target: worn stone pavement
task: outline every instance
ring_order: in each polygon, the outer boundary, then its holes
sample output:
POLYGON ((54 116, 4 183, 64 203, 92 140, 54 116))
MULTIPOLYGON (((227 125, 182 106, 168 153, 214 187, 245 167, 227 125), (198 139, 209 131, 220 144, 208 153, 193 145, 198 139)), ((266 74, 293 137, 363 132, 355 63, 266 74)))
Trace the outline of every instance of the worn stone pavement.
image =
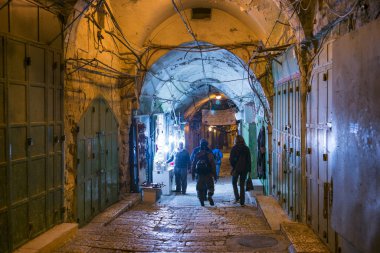
MULTIPOLYGON (((181 195, 162 196, 159 202, 155 204, 138 204, 122 214, 107 225, 94 221, 80 229, 77 236, 70 242, 55 252, 183 252, 287 252, 289 242, 281 232, 271 230, 260 209, 249 203, 244 207, 233 203, 234 198, 230 181, 228 166, 222 166, 221 180, 217 182, 214 198, 216 206, 210 207, 207 201, 205 207, 201 207, 196 196, 195 185, 190 178, 187 194, 181 195)), ((223 162, 227 164, 226 156, 223 162)))

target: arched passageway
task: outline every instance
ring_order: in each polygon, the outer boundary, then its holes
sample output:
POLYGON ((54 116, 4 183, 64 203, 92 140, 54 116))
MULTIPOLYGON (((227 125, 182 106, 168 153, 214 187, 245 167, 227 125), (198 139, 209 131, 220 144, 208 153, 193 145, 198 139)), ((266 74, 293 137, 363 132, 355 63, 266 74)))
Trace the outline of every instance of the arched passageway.
POLYGON ((164 55, 153 64, 147 73, 142 86, 140 98, 140 107, 136 117, 136 127, 142 124, 146 126, 144 137, 140 140, 153 146, 141 152, 149 152, 150 161, 143 163, 145 170, 138 168, 140 180, 135 180, 141 184, 145 181, 160 183, 154 177, 157 161, 157 154, 163 155, 162 159, 168 159, 169 155, 176 150, 179 140, 185 141, 185 146, 190 152, 199 145, 199 139, 204 138, 209 141, 210 148, 215 148, 218 144, 226 153, 230 150, 237 134, 244 135, 247 145, 251 147, 252 171, 256 176, 257 166, 257 141, 258 129, 268 124, 271 116, 269 104, 261 85, 249 67, 238 56, 223 48, 204 42, 195 41, 183 44, 164 55), (153 115, 165 115, 160 122, 153 115), (162 134, 157 132, 160 124, 166 125, 160 130, 162 134))
MULTIPOLYGON (((11 252, 47 230, 64 222, 77 222, 79 205, 87 194, 77 194, 84 180, 77 180, 77 128, 90 105, 101 95, 120 126, 112 131, 119 147, 111 175, 111 191, 121 193, 138 192, 142 182, 154 180, 154 160, 157 143, 169 151, 174 140, 185 140, 189 150, 198 144, 201 137, 206 137, 212 147, 219 143, 227 153, 237 132, 243 135, 252 153, 252 164, 256 164, 258 130, 264 123, 266 134, 264 193, 281 207, 291 219, 307 226, 334 252, 378 252, 379 221, 378 186, 370 180, 379 181, 379 137, 379 113, 377 104, 379 71, 379 0, 290 1, 286 0, 104 0, 76 1, 0 0, 0 252, 11 252), (224 124, 216 123, 222 118, 224 124)), ((85 210, 91 210, 93 206, 84 203, 85 210)), ((100 210, 104 207, 104 199, 100 198, 100 210)), ((103 176, 93 175, 96 182, 103 176)))

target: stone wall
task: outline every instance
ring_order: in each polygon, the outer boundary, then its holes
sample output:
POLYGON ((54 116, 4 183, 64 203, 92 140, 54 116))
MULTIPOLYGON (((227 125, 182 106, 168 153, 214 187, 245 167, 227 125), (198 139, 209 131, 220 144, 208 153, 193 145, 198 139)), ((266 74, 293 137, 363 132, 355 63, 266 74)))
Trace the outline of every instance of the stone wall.
POLYGON ((97 16, 99 14, 91 15, 94 7, 90 7, 73 27, 66 35, 65 52, 65 78, 64 107, 64 119, 66 140, 65 145, 65 191, 64 202, 66 209, 65 221, 74 221, 76 214, 76 195, 75 191, 76 185, 75 181, 76 175, 76 142, 77 126, 88 107, 94 99, 101 97, 106 100, 113 112, 119 124, 119 165, 120 171, 119 175, 120 189, 120 193, 128 191, 129 178, 128 159, 129 150, 128 141, 129 143, 128 135, 131 122, 131 116, 132 110, 135 106, 134 91, 133 78, 129 74, 125 74, 123 69, 128 68, 120 54, 119 48, 123 48, 121 44, 117 42, 106 32, 114 28, 110 24, 109 16, 105 15, 104 26, 101 30, 98 27, 100 20, 97 16))

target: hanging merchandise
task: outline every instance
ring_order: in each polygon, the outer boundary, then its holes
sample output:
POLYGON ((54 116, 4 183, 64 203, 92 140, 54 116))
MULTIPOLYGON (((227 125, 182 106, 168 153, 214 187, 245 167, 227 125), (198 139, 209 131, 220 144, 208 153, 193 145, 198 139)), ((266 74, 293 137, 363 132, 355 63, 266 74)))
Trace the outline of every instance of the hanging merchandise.
POLYGON ((174 170, 174 156, 178 149, 179 143, 181 142, 185 144, 185 137, 183 128, 178 119, 172 119, 169 115, 159 114, 156 117, 155 142, 155 153, 153 161, 153 182, 162 185, 162 195, 170 195, 172 191, 174 170))
POLYGON ((167 159, 171 151, 169 144, 169 139, 167 135, 167 125, 165 121, 165 115, 163 114, 156 115, 155 144, 155 153, 153 161, 153 182, 162 186, 161 190, 163 195, 170 195, 172 186, 171 177, 172 171, 174 167, 167 163, 167 159))
POLYGON ((146 184, 151 182, 150 176, 151 165, 151 161, 150 159, 152 150, 150 146, 150 117, 147 115, 138 115, 140 116, 135 116, 137 128, 137 134, 136 138, 137 150, 136 148, 137 153, 138 179, 138 185, 146 184))

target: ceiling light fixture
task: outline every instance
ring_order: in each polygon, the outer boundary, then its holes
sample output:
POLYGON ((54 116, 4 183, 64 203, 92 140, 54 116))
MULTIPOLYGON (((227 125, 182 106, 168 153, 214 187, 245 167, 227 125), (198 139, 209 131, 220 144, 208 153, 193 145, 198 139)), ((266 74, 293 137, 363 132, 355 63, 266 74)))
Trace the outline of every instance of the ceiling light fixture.
POLYGON ((222 96, 220 94, 216 94, 215 98, 218 100, 220 100, 222 96))

